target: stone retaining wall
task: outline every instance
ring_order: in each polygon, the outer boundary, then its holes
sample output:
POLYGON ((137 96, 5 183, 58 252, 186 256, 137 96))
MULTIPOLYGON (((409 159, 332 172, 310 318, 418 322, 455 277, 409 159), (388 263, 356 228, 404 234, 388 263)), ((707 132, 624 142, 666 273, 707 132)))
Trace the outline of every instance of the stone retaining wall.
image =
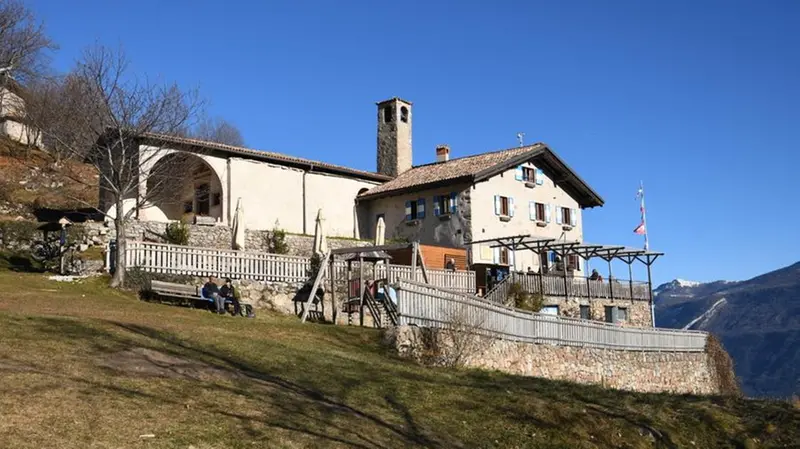
MULTIPOLYGON (((706 353, 647 352, 521 343, 483 337, 473 337, 471 342, 458 341, 460 347, 468 346, 475 350, 464 359, 465 366, 500 371, 512 374, 530 376, 588 384, 595 384, 610 388, 641 392, 664 392, 708 395, 720 392, 710 359, 706 353)), ((452 359, 454 339, 442 330, 420 328, 415 326, 400 326, 389 330, 385 333, 385 343, 402 356, 422 362, 442 365, 452 359)))

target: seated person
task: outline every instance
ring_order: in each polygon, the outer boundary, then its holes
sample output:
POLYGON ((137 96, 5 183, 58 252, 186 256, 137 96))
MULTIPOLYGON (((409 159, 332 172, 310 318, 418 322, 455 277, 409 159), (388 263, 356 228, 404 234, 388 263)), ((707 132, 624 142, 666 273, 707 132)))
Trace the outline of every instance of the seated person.
POLYGON ((234 308, 234 315, 240 315, 241 311, 241 307, 239 302, 235 295, 235 291, 230 278, 226 278, 225 283, 221 289, 219 294, 225 300, 229 300, 233 304, 234 308))
POLYGON ((589 278, 590 280, 597 281, 602 281, 603 279, 596 269, 593 269, 590 277, 589 278))
POLYGON ((449 271, 456 271, 456 266, 454 258, 450 258, 446 264, 446 265, 445 269, 449 271))
POLYGON ((202 289, 202 293, 203 297, 213 300, 215 304, 216 308, 216 313, 221 314, 225 314, 224 303, 225 299, 220 294, 219 288, 216 283, 216 278, 213 276, 209 276, 209 281, 204 285, 202 289))

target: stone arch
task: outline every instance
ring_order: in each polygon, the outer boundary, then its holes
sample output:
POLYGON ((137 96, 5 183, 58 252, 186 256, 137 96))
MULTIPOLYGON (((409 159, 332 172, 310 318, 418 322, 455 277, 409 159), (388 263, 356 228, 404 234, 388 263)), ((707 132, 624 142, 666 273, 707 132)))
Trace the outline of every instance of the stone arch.
POLYGON ((148 160, 150 166, 143 170, 145 177, 140 188, 147 199, 147 205, 140 210, 139 218, 143 220, 158 221, 169 221, 186 219, 192 220, 196 217, 208 217, 216 222, 227 223, 227 209, 226 187, 223 174, 215 166, 215 158, 184 151, 170 150, 162 150, 157 156, 148 160))

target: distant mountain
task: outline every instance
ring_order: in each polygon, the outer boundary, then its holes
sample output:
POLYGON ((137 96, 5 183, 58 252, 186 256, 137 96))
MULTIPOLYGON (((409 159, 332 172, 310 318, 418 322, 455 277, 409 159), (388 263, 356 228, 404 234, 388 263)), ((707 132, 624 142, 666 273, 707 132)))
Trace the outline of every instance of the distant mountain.
POLYGON ((705 330, 718 336, 734 360, 736 373, 740 377, 745 394, 752 396, 786 397, 800 393, 800 262, 742 282, 720 281, 701 283, 678 279, 659 286, 655 290, 656 324, 661 327, 682 328, 705 330))

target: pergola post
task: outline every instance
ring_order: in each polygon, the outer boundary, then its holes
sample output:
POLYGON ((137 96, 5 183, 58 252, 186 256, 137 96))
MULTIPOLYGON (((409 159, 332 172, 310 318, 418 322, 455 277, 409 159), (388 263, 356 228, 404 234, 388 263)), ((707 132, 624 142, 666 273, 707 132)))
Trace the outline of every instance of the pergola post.
POLYGON ((364 279, 364 262, 363 253, 359 253, 359 288, 360 292, 359 297, 359 310, 360 326, 364 327, 364 303, 363 299, 365 290, 364 279))
POLYGON ((612 259, 614 258, 609 258, 607 259, 609 275, 608 278, 610 294, 612 301, 614 300, 613 278, 612 267, 612 259))
POLYGON ((569 294, 567 280, 567 262, 565 259, 566 255, 566 251, 562 256, 561 254, 563 269, 563 278, 565 290, 565 299, 569 301, 569 294))
POLYGON ((647 265, 648 289, 649 302, 651 309, 651 315, 652 325, 655 329, 655 322, 654 307, 652 287, 651 269, 651 265, 649 262, 647 265))
POLYGON ((335 256, 331 255, 329 271, 330 276, 331 296, 331 300, 332 320, 334 325, 337 325, 338 308, 336 304, 335 294, 336 288, 335 256))
POLYGON ((633 302, 634 296, 633 290, 632 269, 632 261, 625 260, 625 261, 628 265, 629 273, 629 281, 630 297, 632 302, 633 302))

